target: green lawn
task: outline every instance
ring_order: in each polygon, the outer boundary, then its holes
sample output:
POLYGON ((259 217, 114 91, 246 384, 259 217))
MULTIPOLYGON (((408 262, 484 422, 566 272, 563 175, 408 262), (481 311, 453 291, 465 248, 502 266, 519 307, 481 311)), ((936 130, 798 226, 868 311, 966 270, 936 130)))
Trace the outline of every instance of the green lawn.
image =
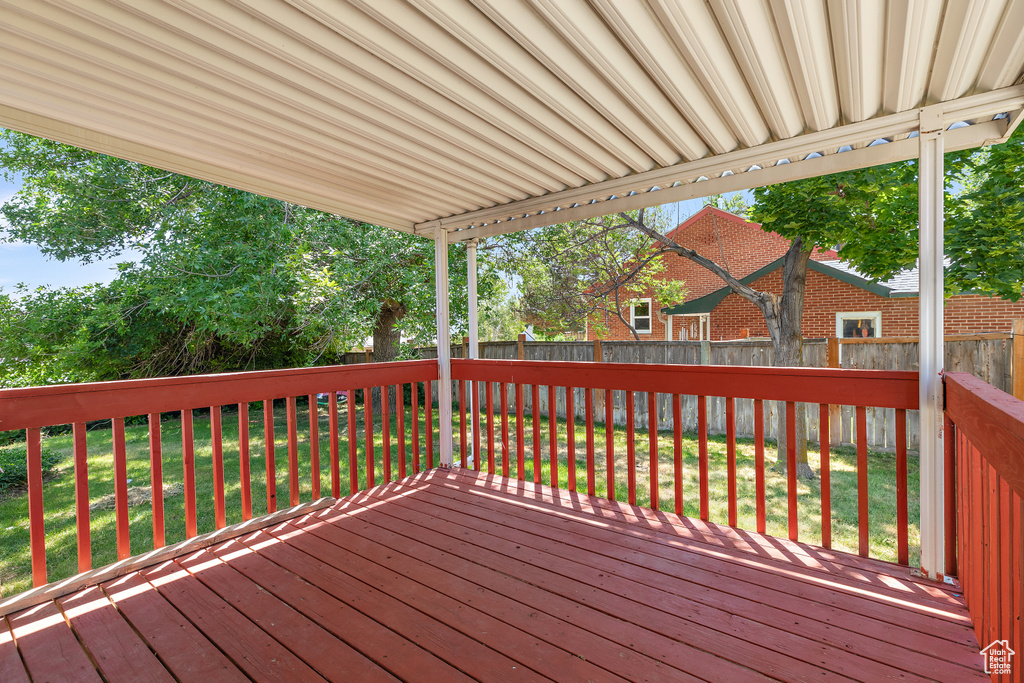
MULTIPOLYGON (((56 473, 43 483, 49 580, 57 580, 77 573, 72 445, 71 433, 44 436, 43 448, 61 457, 56 473)), ((0 500, 0 581, 3 597, 31 588, 27 498, 23 492, 10 494, 0 500)), ((871 452, 869 456, 870 551, 873 558, 896 561, 895 455, 871 452)), ((832 449, 832 539, 834 548, 856 552, 858 542, 855 449, 847 447, 832 449)), ((194 421, 198 530, 202 533, 214 530, 212 459, 209 416, 196 414, 194 421)), ((110 424, 88 431, 89 500, 93 501, 113 491, 113 465, 110 424)), ((223 410, 224 459, 228 525, 242 521, 239 475, 237 412, 223 410)), ((266 513, 266 489, 262 410, 254 403, 249 418, 253 515, 266 513)), ((726 445, 724 436, 709 437, 710 520, 727 523, 726 445)), ((753 439, 740 439, 737 446, 739 527, 755 530, 753 439)), ((770 443, 766 449, 767 533, 786 537, 786 480, 771 469, 775 454, 770 443)), ((164 484, 174 484, 183 481, 180 420, 167 413, 161 426, 164 484)), ((149 486, 148 429, 143 425, 126 428, 129 486, 149 486)), ((92 562, 97 567, 116 561, 114 510, 92 511, 92 562)), ((820 543, 820 480, 799 484, 800 541, 820 543)), ((683 440, 684 514, 699 516, 697 435, 685 434, 683 440)), ((286 425, 283 401, 275 409, 275 437, 278 509, 289 506, 286 425)), ((672 432, 659 432, 660 509, 674 511, 672 475, 672 432)), ((300 403, 298 413, 300 501, 312 500, 307 408, 300 403)), ((151 511, 149 503, 130 508, 131 549, 134 554, 153 549, 151 511)), ((908 462, 911 564, 918 562, 918 470, 916 457, 908 462)), ((636 430, 637 504, 649 505, 648 433, 636 430)), ((184 540, 184 497, 179 495, 165 498, 166 543, 184 540)), ((321 408, 319 426, 321 495, 330 495, 330 464, 327 410, 321 408)), ((615 427, 617 499, 627 500, 625 427, 615 427)), ((605 494, 605 437, 602 424, 595 425, 597 495, 605 494)), ((586 490, 585 427, 581 421, 575 427, 577 481, 581 491, 586 490)), ((341 491, 343 496, 349 491, 347 421, 343 409, 340 413, 341 491)), ((557 421, 561 486, 567 486, 565 421, 557 421)), ((364 424, 359 406, 356 430, 360 482, 365 482, 364 424)), ((541 419, 542 482, 549 482, 547 419, 541 419)), ((527 480, 533 478, 532 423, 528 416, 525 422, 527 480)), ((379 415, 375 429, 376 482, 381 483, 383 468, 379 415)), ((510 473, 515 476, 515 419, 510 415, 510 473)), ((393 475, 397 477, 397 444, 395 420, 392 415, 393 475)), ((495 421, 498 473, 501 467, 500 420, 495 421)), ((406 410, 407 458, 411 474, 410 418, 406 410)), ((426 458, 421 414, 421 462, 426 458)), ((812 467, 818 471, 818 452, 809 455, 812 467)), ((24 452, 24 443, 2 447, 24 452)), ((455 410, 454 426, 457 439, 459 417, 455 410)), ((434 450, 438 448, 438 430, 434 428, 434 450)))

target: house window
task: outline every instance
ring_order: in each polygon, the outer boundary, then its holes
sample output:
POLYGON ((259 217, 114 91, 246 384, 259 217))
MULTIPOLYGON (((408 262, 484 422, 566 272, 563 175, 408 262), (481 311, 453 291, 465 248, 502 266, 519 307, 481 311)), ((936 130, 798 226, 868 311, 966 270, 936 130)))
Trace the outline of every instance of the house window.
POLYGON ((836 314, 836 336, 840 338, 876 338, 881 337, 881 312, 844 312, 836 314))
POLYGON ((638 334, 648 334, 652 332, 652 302, 650 298, 635 300, 631 305, 631 323, 638 334))

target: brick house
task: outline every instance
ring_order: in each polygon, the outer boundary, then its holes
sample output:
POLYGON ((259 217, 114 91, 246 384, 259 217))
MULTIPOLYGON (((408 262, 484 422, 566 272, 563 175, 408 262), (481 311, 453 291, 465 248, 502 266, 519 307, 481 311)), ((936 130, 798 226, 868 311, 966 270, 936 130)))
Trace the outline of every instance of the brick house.
MULTIPOLYGON (((914 336, 918 334, 918 278, 916 269, 907 271, 887 282, 877 283, 863 277, 833 251, 816 249, 808 268, 803 327, 804 337, 859 336, 879 337, 914 336)), ((769 335, 760 310, 725 287, 721 279, 691 261, 674 255, 666 255, 664 277, 684 280, 689 291, 684 302, 658 302, 652 295, 642 296, 632 303, 628 314, 643 339, 733 339, 745 336, 765 336, 769 335)), ((670 233, 677 242, 725 266, 743 282, 757 289, 782 293, 782 259, 790 242, 773 232, 763 231, 760 225, 713 207, 705 207, 670 233)), ((973 294, 962 294, 945 299, 945 333, 960 334, 1009 331, 1015 318, 1024 318, 1024 300, 1015 302, 973 294)), ((611 315, 603 318, 609 332, 602 339, 633 339, 627 327, 611 315)), ((588 339, 595 339, 594 325, 588 325, 588 339)))

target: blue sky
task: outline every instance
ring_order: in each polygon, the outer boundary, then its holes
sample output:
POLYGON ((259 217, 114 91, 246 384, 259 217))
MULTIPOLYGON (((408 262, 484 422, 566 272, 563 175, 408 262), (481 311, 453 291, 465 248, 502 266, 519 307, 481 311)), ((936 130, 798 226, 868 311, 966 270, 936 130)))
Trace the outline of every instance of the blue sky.
MULTIPOLYGON (((109 282, 116 277, 116 262, 112 260, 87 264, 76 261, 61 262, 47 257, 34 245, 10 241, 6 235, 0 232, 0 290, 9 291, 18 283, 22 282, 34 288, 41 286, 77 286, 94 282, 109 282)), ((0 175, 0 204, 5 203, 20 187, 20 183, 9 182, 0 175)))

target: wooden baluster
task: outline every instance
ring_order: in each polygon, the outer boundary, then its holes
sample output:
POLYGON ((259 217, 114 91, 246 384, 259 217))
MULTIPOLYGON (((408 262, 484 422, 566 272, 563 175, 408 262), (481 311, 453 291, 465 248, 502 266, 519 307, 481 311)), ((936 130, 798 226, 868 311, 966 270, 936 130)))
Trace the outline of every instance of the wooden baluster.
POLYGON ((558 480, 559 474, 558 469, 557 446, 557 421, 556 398, 556 389, 554 385, 548 385, 548 411, 549 433, 549 451, 550 485, 553 489, 558 487, 558 480))
POLYGON ((460 429, 460 461, 459 465, 466 468, 467 462, 467 449, 468 445, 467 440, 466 405, 466 392, 465 383, 462 379, 458 381, 459 403, 460 429))
MULTIPOLYGON (((411 410, 412 418, 412 474, 418 473, 420 468, 420 452, 419 429, 418 385, 418 382, 412 382, 412 389, 411 398, 412 406, 411 410)), ((429 385, 429 381, 424 384, 429 385)))
POLYGON ((299 505, 299 490, 297 440, 297 410, 295 397, 287 397, 286 403, 287 448, 290 506, 299 505))
POLYGON ((425 389, 425 415, 424 424, 427 468, 431 470, 434 466, 433 433, 433 418, 431 388, 431 384, 429 381, 424 383, 425 389))
POLYGON ((578 492, 575 456, 575 422, 574 399, 574 387, 565 387, 566 405, 567 453, 568 483, 569 489, 574 492, 578 492))
POLYGON ((495 446, 495 438, 493 404, 493 384, 489 381, 485 383, 485 403, 487 418, 487 426, 488 474, 494 474, 496 469, 495 446))
POLYGON ((700 513, 700 518, 704 521, 709 521, 709 470, 708 443, 707 408, 707 400, 705 396, 697 396, 698 416, 698 457, 699 479, 700 513))
POLYGON ((856 406, 857 478, 858 517, 859 539, 859 554, 864 557, 869 556, 869 537, 868 502, 867 441, 866 408, 862 406, 856 406))
POLYGON ((798 540, 798 512, 797 489, 796 453, 795 402, 786 402, 787 471, 788 521, 789 538, 794 541, 798 540))
POLYGON ((727 467, 728 489, 728 522, 731 527, 737 527, 738 506, 737 501, 737 469, 736 454, 735 401, 733 397, 725 397, 726 411, 727 467))
POLYGON ((383 481, 386 483, 392 481, 391 460, 390 423, 390 386, 380 386, 381 400, 382 439, 383 461, 383 481))
POLYGON ((626 421, 627 479, 628 499, 629 505, 636 505, 636 468, 635 455, 634 392, 630 390, 625 391, 626 401, 626 421))
POLYGON ((349 455, 349 484, 350 494, 354 494, 358 491, 357 448, 356 432, 355 397, 355 389, 347 389, 347 424, 349 455))
POLYGON ((829 404, 819 404, 819 435, 820 451, 821 517, 822 548, 831 548, 831 502, 830 479, 830 445, 829 430, 831 410, 829 404))
POLYGON ((276 511, 276 483, 275 450, 273 399, 265 399, 263 403, 265 448, 265 468, 267 508, 268 513, 276 511))
POLYGON ((308 404, 309 435, 311 475, 311 492, 312 500, 318 500, 321 496, 319 437, 319 420, 317 394, 313 393, 307 396, 308 404))
POLYGON ((118 418, 112 419, 114 477, 115 491, 115 508, 117 551, 118 560, 126 559, 131 556, 129 530, 128 491, 125 428, 124 418, 118 418))
POLYGON ((532 407, 533 465, 532 479, 534 483, 540 483, 542 474, 541 453, 540 405, 540 396, 539 385, 533 384, 531 388, 532 407))
POLYGON ((524 413, 524 395, 523 385, 517 383, 515 390, 517 415, 516 420, 517 448, 517 480, 525 480, 525 436, 524 413))
MULTIPOLYGON (((73 423, 73 439, 75 492, 78 568, 79 573, 91 570, 91 537, 89 504, 86 423, 73 423)), ((157 445, 155 467, 153 465, 153 449, 152 416, 150 416, 150 441, 152 486, 156 487, 160 485, 159 426, 159 416, 157 416, 157 445)), ((153 522, 154 526, 154 542, 158 538, 163 546, 162 489, 158 504, 154 490, 153 522), (159 516, 159 538, 157 535, 157 520, 159 516)))
POLYGON ((214 490, 215 516, 215 529, 226 527, 226 519, 224 481, 223 450, 221 406, 211 406, 210 411, 211 428, 212 472, 214 490))
POLYGON ((398 432, 399 460, 398 471, 399 469, 399 478, 406 478, 406 445, 405 422, 404 389, 404 384, 399 383, 395 388, 396 394, 397 428, 398 432))
POLYGON ((45 585, 47 581, 47 576, 42 479, 41 430, 37 428, 27 428, 26 433, 27 454, 26 459, 29 514, 30 545, 33 583, 34 587, 45 585))
POLYGON ((650 507, 654 510, 659 510, 659 472, 658 439, 657 394, 653 392, 648 392, 648 420, 649 442, 649 473, 650 507))
POLYGON ((614 394, 612 390, 604 391, 605 411, 606 468, 606 496, 609 500, 616 501, 615 473, 614 450, 614 394))
MULTIPOLYGON (((895 442, 897 466, 897 525, 898 547, 898 563, 909 566, 908 511, 908 491, 906 409, 896 409, 895 414, 895 442)), ((956 428, 951 421, 947 424, 951 432, 947 432, 945 438, 949 440, 950 446, 955 449, 956 428)), ((955 568, 955 546, 951 542, 953 554, 953 558, 947 557, 947 563, 951 558, 955 568)), ((947 455, 947 465, 952 464, 949 460, 955 460, 955 452, 947 455)), ((956 515, 953 510, 952 521, 947 514, 947 522, 951 521, 955 523, 956 515)), ((947 476, 953 474, 947 471, 947 476)), ((947 539, 948 543, 954 539, 947 539)))
POLYGON ((470 407, 472 412, 473 438, 473 471, 480 471, 482 455, 481 446, 481 435, 479 393, 480 383, 472 380, 469 384, 471 391, 470 407))
POLYGON ((339 393, 335 390, 328 393, 329 407, 330 468, 331 472, 331 497, 340 498, 340 446, 338 400, 339 393))
POLYGON ((585 424, 586 446, 586 460, 587 494, 591 496, 596 495, 596 467, 595 463, 596 459, 594 428, 594 390, 591 388, 585 388, 585 411, 586 415, 585 424))
POLYGON ((510 457, 509 438, 508 409, 508 402, 507 385, 503 382, 499 383, 501 412, 501 431, 502 453, 502 476, 509 477, 509 461, 510 457))
POLYGON ((184 484, 185 516, 186 538, 191 538, 197 535, 196 491, 195 476, 193 414, 191 409, 181 410, 182 422, 182 433, 184 484))
MULTIPOLYGON (((955 428, 948 414, 944 413, 944 493, 945 575, 956 576, 955 530, 956 511, 955 492, 955 428)), ((905 505, 906 493, 906 445, 902 446, 902 458, 900 451, 899 435, 897 431, 897 512, 898 558, 902 558, 902 542, 906 527, 906 509, 905 505), (901 497, 901 487, 904 493, 901 497)), ((1008 545, 1002 547, 1009 549, 1008 545)), ((897 421, 899 415, 897 410, 897 421)))
POLYGON ((680 394, 672 394, 673 423, 673 455, 674 497, 674 513, 680 516, 684 513, 682 455, 682 403, 680 394))
POLYGON ((364 391, 364 422, 366 475, 367 489, 374 487, 376 485, 375 468, 375 447, 373 435, 373 423, 372 388, 367 387, 364 391))
POLYGON ((249 402, 238 403, 239 445, 239 458, 242 517, 243 521, 249 521, 252 517, 251 479, 250 468, 249 422, 249 402))

